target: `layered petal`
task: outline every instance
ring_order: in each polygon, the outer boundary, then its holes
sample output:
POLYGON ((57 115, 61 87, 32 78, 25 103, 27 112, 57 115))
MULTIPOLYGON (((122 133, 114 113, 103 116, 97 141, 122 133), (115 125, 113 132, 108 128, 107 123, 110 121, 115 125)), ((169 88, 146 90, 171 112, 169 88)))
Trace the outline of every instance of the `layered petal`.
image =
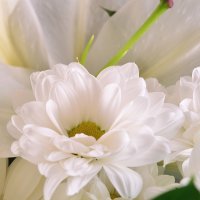
POLYGON ((142 188, 142 180, 139 174, 134 171, 130 169, 119 166, 109 165, 103 167, 109 179, 120 195, 124 198, 134 198, 138 195, 142 188))

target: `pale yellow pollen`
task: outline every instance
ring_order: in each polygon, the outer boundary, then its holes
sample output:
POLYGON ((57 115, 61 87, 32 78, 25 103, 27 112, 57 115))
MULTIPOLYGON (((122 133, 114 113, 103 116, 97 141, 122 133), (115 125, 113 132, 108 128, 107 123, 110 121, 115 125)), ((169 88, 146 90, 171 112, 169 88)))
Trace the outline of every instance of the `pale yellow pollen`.
POLYGON ((93 122, 87 121, 89 122, 83 122, 81 123, 77 126, 68 131, 68 136, 71 137, 75 136, 77 134, 83 133, 89 136, 92 136, 96 138, 97 139, 99 139, 105 132, 105 130, 100 130, 102 129, 93 122))

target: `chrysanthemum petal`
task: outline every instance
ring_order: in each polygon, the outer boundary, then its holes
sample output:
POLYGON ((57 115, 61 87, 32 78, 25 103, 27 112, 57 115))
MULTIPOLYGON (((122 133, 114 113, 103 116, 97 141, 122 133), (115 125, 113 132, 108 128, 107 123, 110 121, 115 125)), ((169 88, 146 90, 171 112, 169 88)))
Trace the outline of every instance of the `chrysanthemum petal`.
POLYGON ((126 198, 134 198, 138 195, 142 188, 142 180, 139 174, 132 170, 121 166, 109 165, 107 165, 103 167, 109 179, 113 185, 120 195, 121 197, 126 198))
POLYGON ((44 189, 44 199, 46 200, 50 200, 53 194, 58 186, 68 175, 62 172, 61 170, 61 172, 55 171, 57 172, 53 175, 47 178, 45 182, 44 189))
POLYGON ((95 167, 91 170, 90 174, 87 174, 85 175, 72 177, 72 176, 68 178, 67 183, 67 191, 66 191, 69 196, 70 194, 70 196, 75 194, 79 192, 95 175, 97 175, 101 168, 100 166, 93 166, 95 167))
POLYGON ((119 84, 123 81, 128 80, 134 78, 139 78, 139 71, 137 65, 134 63, 128 63, 121 66, 113 66, 106 69, 102 71, 101 72, 97 77, 97 79, 103 84, 101 85, 106 85, 110 83, 114 83, 115 82, 119 84))

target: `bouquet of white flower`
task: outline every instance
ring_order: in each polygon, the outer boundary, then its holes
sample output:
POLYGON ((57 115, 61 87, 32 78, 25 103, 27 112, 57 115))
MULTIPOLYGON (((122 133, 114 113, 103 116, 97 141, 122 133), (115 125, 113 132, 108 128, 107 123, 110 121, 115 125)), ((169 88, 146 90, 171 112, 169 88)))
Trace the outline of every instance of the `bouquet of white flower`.
POLYGON ((113 0, 109 1, 101 0, 56 0, 0 0, 0 7, 0 112, 0 200, 163 200, 181 200, 185 199, 200 200, 200 66, 200 44, 199 32, 200 28, 200 2, 193 0, 177 0, 174 5, 173 0, 148 1, 142 0, 113 0))

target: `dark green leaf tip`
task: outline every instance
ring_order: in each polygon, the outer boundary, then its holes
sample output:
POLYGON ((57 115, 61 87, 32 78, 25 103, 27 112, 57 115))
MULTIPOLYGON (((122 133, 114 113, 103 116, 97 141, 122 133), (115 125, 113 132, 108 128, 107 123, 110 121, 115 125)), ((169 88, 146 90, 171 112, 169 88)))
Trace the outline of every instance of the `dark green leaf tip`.
POLYGON ((182 187, 171 190, 163 194, 162 194, 152 200, 200 200, 200 193, 196 188, 192 180, 187 186, 182 187))

